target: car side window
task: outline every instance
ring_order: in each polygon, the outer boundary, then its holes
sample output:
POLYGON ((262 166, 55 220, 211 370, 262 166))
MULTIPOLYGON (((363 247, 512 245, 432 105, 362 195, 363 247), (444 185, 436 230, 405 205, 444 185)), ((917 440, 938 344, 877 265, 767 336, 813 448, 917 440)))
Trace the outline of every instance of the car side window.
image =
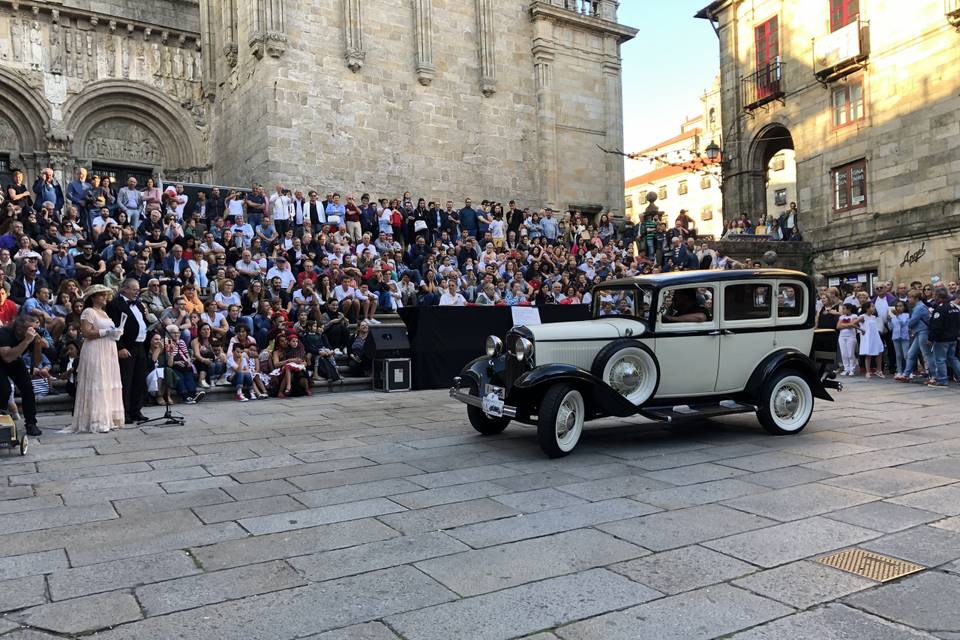
POLYGON ((725 321, 737 321, 771 319, 773 306, 772 287, 769 283, 744 283, 728 285, 724 290, 724 304, 723 315, 725 321))
POLYGON ((659 321, 664 324, 676 324, 709 323, 713 321, 713 287, 684 287, 666 290, 663 295, 658 313, 659 321))
POLYGON ((778 290, 777 305, 779 318, 797 318, 804 316, 804 290, 800 285, 792 283, 784 283, 779 285, 778 290))

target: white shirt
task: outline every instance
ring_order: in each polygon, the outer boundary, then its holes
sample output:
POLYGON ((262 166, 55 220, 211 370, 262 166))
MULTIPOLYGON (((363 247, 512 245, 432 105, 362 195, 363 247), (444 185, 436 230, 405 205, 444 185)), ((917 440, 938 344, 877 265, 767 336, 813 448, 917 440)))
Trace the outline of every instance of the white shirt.
POLYGON ((439 303, 440 306, 466 306, 466 301, 462 294, 458 292, 452 295, 448 292, 445 292, 441 297, 439 303))
POLYGON ((293 301, 297 306, 298 308, 302 306, 312 306, 313 304, 322 305, 322 301, 319 296, 315 291, 308 295, 306 295, 302 289, 297 289, 293 295, 293 301))
POLYGON ((143 316, 139 309, 136 305, 135 302, 128 299, 124 296, 124 298, 129 304, 130 311, 138 323, 138 333, 135 340, 138 344, 144 342, 146 338, 147 326, 143 316))
POLYGON ((228 204, 228 217, 234 217, 243 214, 243 199, 233 199, 228 204))
POLYGON ((338 285, 334 288, 334 294, 338 301, 343 301, 346 297, 356 298, 357 292, 355 288, 351 287, 344 288, 342 284, 338 285))
POLYGON ((275 277, 279 277, 283 288, 288 289, 291 284, 295 283, 296 279, 291 269, 279 269, 275 266, 267 272, 266 277, 268 281, 273 279, 275 277))
POLYGON ((367 244, 363 244, 362 242, 356 246, 356 256, 362 256, 365 251, 369 251, 372 257, 375 257, 379 255, 379 252, 376 248, 373 243, 367 244))
POLYGON ((188 201, 188 196, 185 194, 179 194, 173 199, 178 203, 175 210, 177 219, 182 221, 185 207, 188 201))
POLYGON ((270 197, 270 203, 272 214, 274 220, 290 220, 290 210, 291 198, 284 194, 273 193, 270 197))

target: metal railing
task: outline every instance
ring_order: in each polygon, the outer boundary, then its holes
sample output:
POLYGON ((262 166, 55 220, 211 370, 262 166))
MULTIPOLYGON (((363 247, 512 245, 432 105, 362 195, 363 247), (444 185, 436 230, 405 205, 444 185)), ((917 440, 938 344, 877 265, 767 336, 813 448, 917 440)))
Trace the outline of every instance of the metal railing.
POLYGON ((954 26, 960 28, 960 0, 944 0, 944 10, 949 23, 954 26))
POLYGON ((746 76, 742 79, 743 100, 744 109, 748 110, 753 109, 780 98, 784 95, 783 81, 782 77, 783 63, 779 56, 760 67, 753 74, 746 76))

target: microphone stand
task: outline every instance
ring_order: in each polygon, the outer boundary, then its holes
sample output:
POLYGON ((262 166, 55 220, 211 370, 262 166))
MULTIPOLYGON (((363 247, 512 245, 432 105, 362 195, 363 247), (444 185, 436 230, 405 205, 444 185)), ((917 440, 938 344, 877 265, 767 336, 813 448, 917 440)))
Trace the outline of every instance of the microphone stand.
MULTIPOLYGON (((185 426, 185 417, 172 412, 172 403, 167 400, 166 393, 161 393, 165 410, 163 416, 136 422, 137 426, 185 426)), ((157 367, 161 372, 158 376, 158 389, 162 389, 165 384, 162 373, 164 367, 160 367, 159 362, 157 367)), ((163 343, 163 350, 164 354, 168 353, 167 348, 170 339, 164 330, 163 343)))

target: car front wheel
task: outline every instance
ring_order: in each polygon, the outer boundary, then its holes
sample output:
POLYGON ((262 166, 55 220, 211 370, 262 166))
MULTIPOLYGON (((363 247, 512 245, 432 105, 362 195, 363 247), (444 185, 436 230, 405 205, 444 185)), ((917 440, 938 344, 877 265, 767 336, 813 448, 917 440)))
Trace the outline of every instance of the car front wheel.
POLYGON ((542 450, 551 458, 558 458, 569 454, 576 446, 581 436, 586 414, 586 406, 582 393, 568 384, 558 383, 548 389, 539 408, 538 423, 538 439, 542 450))
MULTIPOLYGON (((481 408, 470 405, 467 406, 468 419, 475 430, 481 434, 488 436, 500 434, 510 424, 510 419, 503 417, 498 418, 488 416, 481 408)), ((471 381, 469 386, 471 395, 482 397, 479 393, 477 384, 471 381)))
POLYGON ((765 430, 774 435, 787 435, 800 433, 809 421, 812 415, 814 403, 813 393, 807 380, 793 371, 784 371, 777 374, 764 385, 758 410, 758 419, 765 430))

